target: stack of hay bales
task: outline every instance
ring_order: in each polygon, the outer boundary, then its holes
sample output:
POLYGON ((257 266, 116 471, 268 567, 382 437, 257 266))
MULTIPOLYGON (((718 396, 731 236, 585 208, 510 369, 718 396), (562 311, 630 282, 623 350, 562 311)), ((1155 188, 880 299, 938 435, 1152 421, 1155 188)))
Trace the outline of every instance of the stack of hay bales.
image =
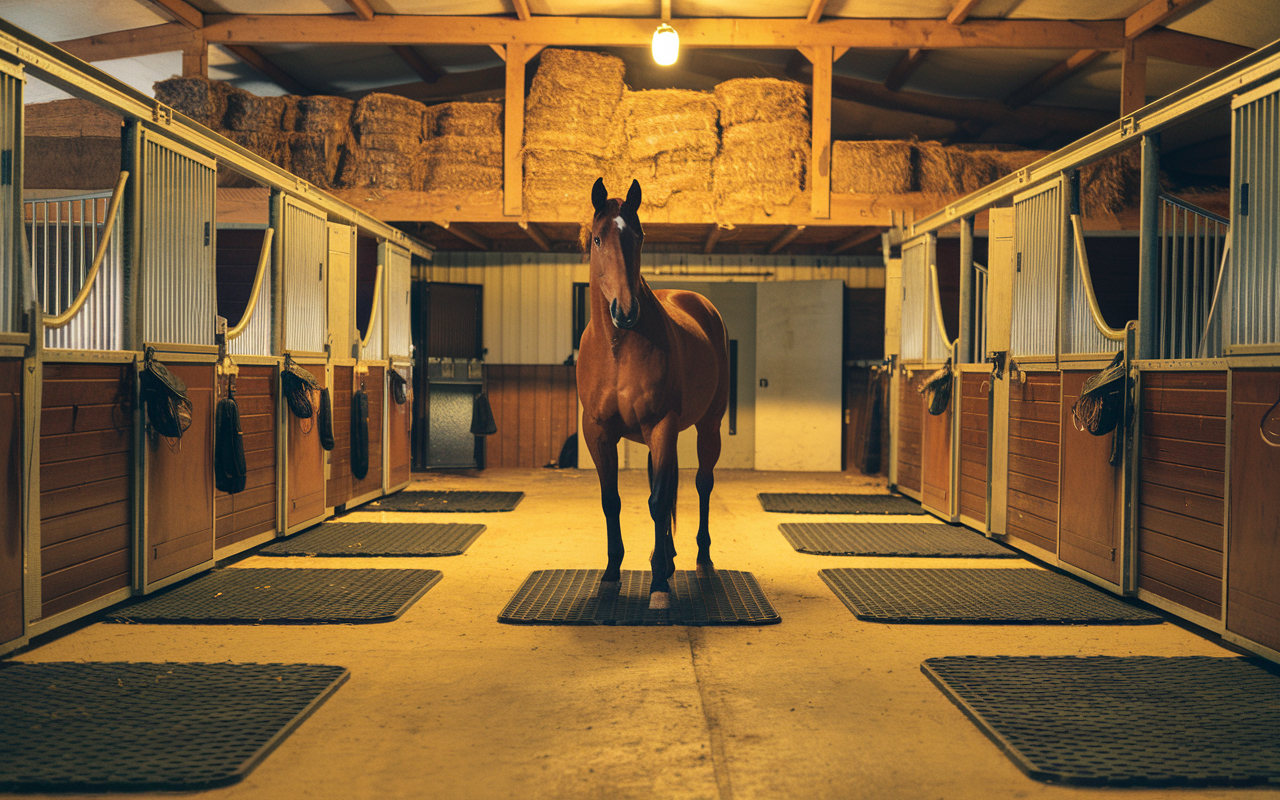
POLYGON ((389 190, 421 189, 423 184, 423 162, 421 148, 425 104, 396 95, 373 93, 355 103, 351 120, 355 139, 349 144, 337 183, 344 188, 373 188, 389 190))
POLYGON ((717 209, 721 216, 760 209, 770 215, 775 208, 788 205, 804 188, 811 137, 805 87, 799 83, 770 79, 743 78, 718 84, 715 89, 722 130, 721 150, 713 165, 713 183, 717 209))
POLYGON ((1141 192, 1141 156, 1139 148, 1134 147, 1086 165, 1080 169, 1081 212, 1088 217, 1105 213, 1118 214, 1129 206, 1138 204, 1141 192))
POLYGON ((354 102, 347 98, 327 96, 298 97, 293 116, 293 130, 287 134, 289 154, 289 169, 302 178, 322 188, 329 188, 335 185, 338 169, 347 150, 350 138, 350 117, 354 102))
POLYGON ((428 107, 423 117, 425 175, 423 188, 429 191, 492 191, 501 189, 503 178, 503 153, 502 104, 494 102, 451 102, 428 107))
POLYGON ((607 179, 614 194, 625 192, 633 178, 641 181, 645 206, 663 207, 674 197, 709 207, 711 202, 712 164, 719 151, 718 110, 714 95, 705 92, 678 90, 655 90, 625 93, 619 108, 625 144, 607 179))
POLYGON ((233 89, 226 96, 226 112, 223 119, 227 138, 270 161, 287 169, 290 165, 290 152, 283 124, 286 106, 296 110, 296 97, 259 97, 243 90, 233 89))
POLYGON ((985 187, 995 179, 997 162, 988 151, 976 150, 941 145, 936 142, 919 142, 917 146, 917 189, 923 193, 946 195, 964 195, 985 187))
POLYGON ((577 210, 589 204, 591 186, 597 178, 603 176, 605 166, 621 149, 622 127, 617 116, 624 91, 624 63, 616 57, 583 51, 548 49, 543 51, 527 100, 524 136, 524 201, 526 214, 556 216, 564 209, 577 210))
POLYGON ((227 111, 228 95, 235 91, 229 84, 199 76, 172 78, 154 83, 153 89, 156 100, 208 127, 217 130, 222 129, 227 111))
POLYGON ((838 141, 833 143, 831 172, 832 180, 831 191, 839 193, 878 194, 900 194, 915 191, 917 151, 914 142, 905 140, 878 140, 874 141, 838 141))

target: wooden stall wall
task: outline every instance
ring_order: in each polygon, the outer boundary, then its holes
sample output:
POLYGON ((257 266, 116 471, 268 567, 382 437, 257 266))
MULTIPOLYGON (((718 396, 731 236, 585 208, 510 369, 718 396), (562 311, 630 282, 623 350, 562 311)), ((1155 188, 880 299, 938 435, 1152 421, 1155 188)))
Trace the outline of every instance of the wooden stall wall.
POLYGON ((168 440, 153 433, 149 427, 146 440, 148 477, 146 547, 147 579, 148 586, 212 559, 214 550, 213 499, 214 484, 213 451, 214 365, 172 362, 166 365, 172 373, 185 382, 192 407, 192 424, 180 440, 168 440))
POLYGON ((960 430, 959 455, 960 465, 959 488, 959 508, 961 514, 981 523, 986 524, 987 465, 988 449, 990 374, 983 372, 963 372, 960 379, 960 430))
POLYGON ((925 399, 921 396, 920 406, 924 411, 923 415, 921 483, 922 503, 943 516, 949 517, 951 513, 951 470, 952 416, 955 403, 949 401, 945 412, 936 416, 927 412, 925 399))
POLYGON ((577 401, 575 367, 565 365, 493 365, 487 370, 487 390, 497 427, 497 433, 485 438, 485 467, 540 467, 557 460, 565 441, 577 434, 577 401))
MULTIPOLYGON (((411 455, 412 397, 403 405, 397 404, 392 396, 388 403, 387 447, 389 451, 389 471, 387 487, 397 487, 411 480, 411 455)), ((408 375, 408 368, 400 368, 401 375, 408 375)))
MULTIPOLYGON (((220 550, 250 538, 276 529, 276 388, 278 379, 275 366, 239 366, 239 373, 235 380, 235 398, 239 411, 247 471, 245 490, 232 495, 219 491, 215 492, 215 549, 220 550)), ((220 398, 225 396, 226 379, 220 379, 220 398)))
POLYGON ((22 398, 22 359, 0 360, 0 645, 23 636, 23 529, 21 511, 21 501, 23 486, 22 458, 21 454, 23 413, 22 398))
MULTIPOLYGON (((362 497, 372 492, 381 493, 383 482, 383 408, 386 381, 385 368, 381 366, 370 366, 367 375, 358 376, 352 390, 363 388, 368 396, 368 471, 364 479, 357 479, 350 472, 350 462, 348 454, 347 472, 350 482, 350 493, 348 499, 362 497)), ((348 408, 347 418, 350 431, 350 412, 348 408)), ((348 435, 348 453, 350 440, 348 435)))
MULTIPOLYGON (((326 512, 324 452, 321 446, 315 418, 304 420, 298 418, 286 409, 287 423, 286 441, 287 455, 287 475, 285 524, 288 529, 321 516, 326 512)), ((322 388, 327 385, 324 365, 303 365, 315 378, 322 388)), ((337 428, 337 419, 335 415, 334 424, 337 428)))
POLYGON ((1015 379, 1010 388, 1008 489, 1006 530, 1010 536, 1055 555, 1058 551, 1058 501, 1061 379, 1059 373, 1019 373, 1026 378, 1025 383, 1015 379))
POLYGON ((1120 464, 1111 467, 1112 434, 1095 436, 1075 428, 1071 410, 1086 380, 1093 375, 1093 371, 1063 371, 1062 376, 1062 394, 1060 428, 1061 480, 1061 496, 1059 536, 1059 555, 1063 561, 1118 586, 1121 581, 1120 541, 1122 530, 1120 518, 1123 474, 1120 464))
POLYGON ((1215 620, 1222 617, 1225 461, 1227 399, 1225 371, 1142 372, 1141 426, 1142 436, 1138 481, 1137 587, 1215 620))
POLYGON ((326 502, 328 507, 339 507, 353 496, 350 466, 351 448, 351 401, 353 389, 353 366, 337 366, 333 367, 333 389, 331 395, 334 447, 329 453, 329 475, 326 488, 326 502))
POLYGON ((132 561, 130 484, 132 456, 134 368, 132 364, 44 364, 40 436, 42 619, 130 586, 132 561))
POLYGON ((922 396, 917 392, 912 380, 904 373, 899 380, 899 399, 897 460, 897 487, 919 494, 921 490, 922 452, 922 439, 924 408, 922 396))
POLYGON ((1276 651, 1280 651, 1280 530, 1280 493, 1276 489, 1280 471, 1280 371, 1239 371, 1232 372, 1232 434, 1227 629, 1276 651))

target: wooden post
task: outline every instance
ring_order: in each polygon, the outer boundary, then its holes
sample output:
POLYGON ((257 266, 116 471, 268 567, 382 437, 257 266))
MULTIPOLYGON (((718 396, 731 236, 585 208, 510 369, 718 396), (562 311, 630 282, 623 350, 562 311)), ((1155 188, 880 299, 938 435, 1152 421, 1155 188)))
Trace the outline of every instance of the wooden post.
POLYGON ((1159 224, 1159 203, 1160 187, 1159 180, 1160 142, 1159 133, 1142 136, 1141 147, 1140 240, 1139 263, 1138 331, 1137 335, 1138 359, 1152 359, 1157 357, 1157 328, 1159 309, 1159 286, 1158 281, 1160 237, 1159 224))
POLYGON ((203 37, 196 35, 192 39, 190 44, 183 50, 182 65, 182 71, 183 77, 208 77, 208 46, 203 37))
POLYGON ((824 219, 830 217, 831 116, 833 48, 827 44, 812 47, 813 71, 812 96, 812 147, 808 180, 811 191, 811 213, 814 218, 824 219))
POLYGON ((523 43, 513 42, 506 45, 506 79, 505 104, 503 213, 508 216, 518 216, 522 214, 522 155, 524 120, 525 47, 523 43))
POLYGON ((1121 104, 1120 117, 1128 116, 1145 105, 1146 50, 1134 40, 1126 41, 1123 52, 1122 71, 1121 104))

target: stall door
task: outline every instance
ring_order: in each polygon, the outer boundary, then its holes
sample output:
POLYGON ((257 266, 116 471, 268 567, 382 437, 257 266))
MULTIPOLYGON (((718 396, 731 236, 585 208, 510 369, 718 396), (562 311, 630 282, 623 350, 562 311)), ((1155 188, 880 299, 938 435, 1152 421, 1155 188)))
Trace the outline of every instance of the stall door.
POLYGON ((331 358, 353 358, 358 356, 359 334, 356 324, 355 289, 356 285, 355 274, 354 229, 348 225, 328 222, 328 334, 331 339, 331 358))
POLYGON ((756 470, 837 471, 841 470, 843 309, 844 289, 843 281, 762 282, 757 285, 756 422, 755 466, 756 470))
POLYGON ((1280 497, 1277 493, 1275 477, 1280 474, 1280 371, 1255 371, 1237 370, 1232 373, 1231 392, 1232 402, 1228 552, 1227 630, 1275 650, 1280 651, 1280 529, 1280 497))
POLYGON ((18 359, 0 360, 0 649, 6 643, 22 637, 24 632, 23 574, 24 532, 21 501, 23 481, 21 450, 22 442, 22 361, 18 359))
POLYGON ((989 479, 988 486, 989 508, 988 529, 991 534, 1006 534, 1006 518, 1008 479, 1010 378, 1007 361, 1010 345, 1011 317, 1015 260, 1013 245, 1013 210, 1006 208, 994 208, 989 210, 989 276, 985 339, 987 351, 999 360, 991 374, 988 459, 989 479))
POLYGON ((324 351, 327 333, 326 292, 326 277, 328 257, 328 234, 326 218, 321 211, 285 197, 280 248, 283 262, 284 338, 283 348, 286 352, 318 354, 324 351))

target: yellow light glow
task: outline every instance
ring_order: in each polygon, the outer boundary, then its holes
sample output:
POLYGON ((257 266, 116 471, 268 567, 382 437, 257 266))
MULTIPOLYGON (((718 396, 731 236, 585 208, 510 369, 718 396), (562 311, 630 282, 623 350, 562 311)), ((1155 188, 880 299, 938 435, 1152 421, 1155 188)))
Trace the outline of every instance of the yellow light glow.
POLYGON ((679 49, 679 35, 669 24, 663 23, 655 31, 652 42, 652 54, 656 63, 663 66, 669 66, 675 63, 678 57, 679 49))

